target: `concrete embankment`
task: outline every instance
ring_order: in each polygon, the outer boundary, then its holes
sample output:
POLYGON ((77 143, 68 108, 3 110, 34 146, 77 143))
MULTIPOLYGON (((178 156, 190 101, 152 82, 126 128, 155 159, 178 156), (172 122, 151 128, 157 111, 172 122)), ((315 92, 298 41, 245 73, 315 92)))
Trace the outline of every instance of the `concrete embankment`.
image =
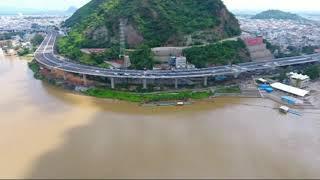
MULTIPOLYGON (((285 105, 291 107, 289 108, 300 109, 304 109, 315 110, 320 108, 317 107, 312 103, 306 99, 303 102, 303 104, 298 104, 294 105, 290 104, 284 102, 281 97, 283 96, 275 95, 276 94, 263 93, 263 97, 267 99, 269 99, 277 103, 285 105)), ((309 96, 312 97, 314 96, 309 96)))
POLYGON ((230 97, 245 98, 260 98, 262 97, 256 94, 237 93, 217 93, 212 97, 230 97))

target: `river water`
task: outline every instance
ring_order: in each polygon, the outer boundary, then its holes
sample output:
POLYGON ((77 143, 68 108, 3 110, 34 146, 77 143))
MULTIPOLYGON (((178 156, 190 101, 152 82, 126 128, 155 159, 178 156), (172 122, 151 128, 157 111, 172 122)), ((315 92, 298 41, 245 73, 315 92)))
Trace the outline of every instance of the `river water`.
POLYGON ((13 57, 5 57, 0 53, 0 132, 0 178, 163 178, 298 178, 320 178, 320 114, 305 114, 301 117, 292 115, 284 116, 271 108, 279 105, 267 100, 255 99, 241 99, 221 98, 211 101, 198 102, 191 106, 179 107, 164 107, 160 108, 140 107, 135 104, 97 99, 73 94, 46 84, 34 79, 32 72, 28 69, 26 61, 13 57))

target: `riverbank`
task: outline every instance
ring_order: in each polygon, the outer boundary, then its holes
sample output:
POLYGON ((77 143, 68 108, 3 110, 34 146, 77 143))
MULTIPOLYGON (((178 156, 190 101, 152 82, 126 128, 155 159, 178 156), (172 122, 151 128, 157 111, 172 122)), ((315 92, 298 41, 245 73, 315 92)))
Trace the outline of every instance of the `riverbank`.
POLYGON ((93 88, 83 92, 86 96, 87 95, 99 98, 113 99, 131 102, 140 103, 145 103, 163 101, 172 101, 181 100, 186 101, 191 99, 193 100, 197 100, 206 99, 213 95, 214 94, 210 91, 190 91, 170 92, 166 92, 144 93, 137 93, 118 91, 106 89, 97 88, 93 88))
POLYGON ((20 57, 27 60, 27 61, 31 61, 29 62, 33 61, 34 57, 34 54, 29 54, 22 56, 17 56, 20 57))
POLYGON ((204 89, 189 89, 169 91, 150 92, 146 93, 142 92, 135 92, 119 90, 114 90, 103 87, 99 87, 93 86, 89 88, 85 88, 76 86, 75 88, 71 88, 66 82, 60 82, 60 80, 51 79, 47 77, 41 73, 41 69, 38 63, 34 61, 28 63, 29 68, 33 71, 35 79, 45 81, 56 86, 74 91, 84 95, 98 98, 118 100, 137 103, 145 103, 165 101, 181 101, 198 100, 202 100, 207 99, 215 95, 219 96, 219 94, 223 94, 223 96, 227 96, 229 94, 233 95, 236 94, 241 94, 241 90, 238 85, 209 87, 204 89), (82 90, 76 90, 80 88, 82 90))
POLYGON ((43 80, 45 79, 44 76, 41 75, 40 70, 40 66, 34 61, 30 61, 29 63, 28 61, 28 66, 31 71, 32 69, 32 71, 34 74, 34 78, 38 79, 39 80, 43 80))

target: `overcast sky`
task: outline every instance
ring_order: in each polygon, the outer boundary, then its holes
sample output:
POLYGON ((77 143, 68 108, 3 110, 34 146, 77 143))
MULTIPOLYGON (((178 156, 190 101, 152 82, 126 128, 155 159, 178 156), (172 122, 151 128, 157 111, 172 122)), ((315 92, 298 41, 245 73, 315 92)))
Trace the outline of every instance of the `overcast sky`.
MULTIPOLYGON (((257 10, 276 9, 294 11, 320 11, 320 0, 223 0, 230 10, 257 10)), ((11 7, 19 9, 36 9, 49 10, 47 9, 54 10, 61 10, 66 9, 71 6, 81 7, 90 0, 0 0, 0 8, 7 7, 11 7)))
POLYGON ((291 11, 320 11, 320 0, 223 0, 229 9, 234 10, 262 10, 275 9, 291 11))
POLYGON ((0 0, 0 8, 2 7, 6 7, 18 9, 27 9, 46 10, 64 10, 69 8, 67 7, 73 6, 80 7, 86 3, 90 1, 88 0, 0 0))

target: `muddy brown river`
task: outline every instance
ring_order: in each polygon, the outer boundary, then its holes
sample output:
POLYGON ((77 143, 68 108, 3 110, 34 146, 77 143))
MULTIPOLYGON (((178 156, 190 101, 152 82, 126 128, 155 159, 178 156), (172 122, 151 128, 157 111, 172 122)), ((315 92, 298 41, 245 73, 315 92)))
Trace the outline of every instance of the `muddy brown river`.
POLYGON ((279 106, 271 101, 260 99, 243 99, 221 98, 210 101, 198 102, 190 106, 180 107, 140 107, 136 104, 98 99, 77 95, 51 86, 34 79, 32 72, 28 69, 26 61, 13 57, 6 57, 0 55, 0 178, 7 178, 320 178, 320 114, 316 112, 305 112, 302 117, 291 115, 282 115, 272 108, 279 106))

